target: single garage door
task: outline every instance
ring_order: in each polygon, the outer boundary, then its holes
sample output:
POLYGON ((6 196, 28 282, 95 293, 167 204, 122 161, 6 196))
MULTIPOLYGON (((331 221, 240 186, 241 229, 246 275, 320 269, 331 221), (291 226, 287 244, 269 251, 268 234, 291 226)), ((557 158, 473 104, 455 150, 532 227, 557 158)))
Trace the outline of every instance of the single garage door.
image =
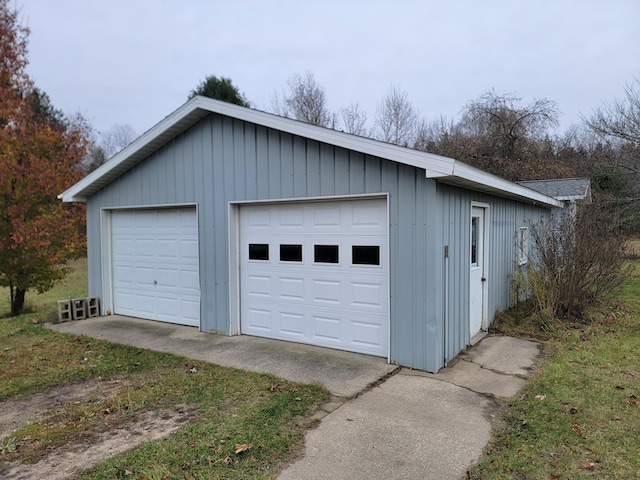
POLYGON ((385 198, 340 201, 250 205, 240 207, 240 291, 241 333, 304 343, 386 357, 388 350, 389 314, 387 209, 385 198))
POLYGON ((114 313, 129 316, 199 327, 200 303, 197 224, 195 208, 113 211, 111 217, 114 313))

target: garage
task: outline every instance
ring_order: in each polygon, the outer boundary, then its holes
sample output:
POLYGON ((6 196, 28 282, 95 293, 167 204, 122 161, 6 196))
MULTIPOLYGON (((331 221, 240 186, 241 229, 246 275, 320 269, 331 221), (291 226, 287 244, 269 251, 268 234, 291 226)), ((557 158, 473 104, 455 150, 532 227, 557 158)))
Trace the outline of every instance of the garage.
POLYGON ((123 315, 191 326, 200 326, 200 299, 197 220, 195 208, 168 208, 162 209, 117 210, 111 211, 112 280, 114 313, 123 315))
POLYGON ((380 356, 388 356, 389 309, 388 226, 386 197, 335 201, 282 203, 241 205, 239 214, 240 310, 240 331, 245 334, 298 342, 380 356))

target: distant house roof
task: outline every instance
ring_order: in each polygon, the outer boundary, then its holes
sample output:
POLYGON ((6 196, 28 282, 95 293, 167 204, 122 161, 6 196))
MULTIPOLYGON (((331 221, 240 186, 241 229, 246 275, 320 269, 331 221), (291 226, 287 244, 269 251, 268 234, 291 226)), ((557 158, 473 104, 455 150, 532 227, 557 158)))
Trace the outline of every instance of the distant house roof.
POLYGON ((86 202, 88 198, 206 116, 214 113, 328 144, 403 164, 423 169, 427 178, 433 178, 440 182, 525 202, 555 207, 563 206, 557 199, 493 175, 454 159, 353 135, 256 110, 200 96, 196 96, 165 118, 96 170, 58 196, 65 202, 86 202))
POLYGON ((590 179, 586 178, 569 178, 567 179, 554 179, 546 180, 526 181, 516 182, 519 184, 543 194, 547 195, 562 201, 591 202, 591 198, 590 179))

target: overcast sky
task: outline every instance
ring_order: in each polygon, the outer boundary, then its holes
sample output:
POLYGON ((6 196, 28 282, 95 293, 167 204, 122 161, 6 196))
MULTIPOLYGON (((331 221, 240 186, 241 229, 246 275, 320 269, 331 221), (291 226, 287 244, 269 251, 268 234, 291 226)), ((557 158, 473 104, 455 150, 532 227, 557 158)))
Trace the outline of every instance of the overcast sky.
POLYGON ((130 124, 140 135, 185 102, 190 91, 208 74, 230 77, 255 108, 269 111, 274 91, 281 93, 291 75, 312 72, 318 84, 325 88, 330 108, 336 110, 355 101, 368 112, 368 126, 372 125, 377 105, 392 84, 404 91, 423 118, 455 117, 466 102, 493 88, 497 94, 513 93, 527 103, 540 97, 556 101, 562 113, 560 120, 565 128, 602 103, 623 95, 623 87, 640 74, 640 1, 636 0, 350 0, 16 0, 24 24, 31 28, 28 71, 38 87, 48 93, 56 107, 68 114, 80 112, 101 132, 116 124, 130 124))

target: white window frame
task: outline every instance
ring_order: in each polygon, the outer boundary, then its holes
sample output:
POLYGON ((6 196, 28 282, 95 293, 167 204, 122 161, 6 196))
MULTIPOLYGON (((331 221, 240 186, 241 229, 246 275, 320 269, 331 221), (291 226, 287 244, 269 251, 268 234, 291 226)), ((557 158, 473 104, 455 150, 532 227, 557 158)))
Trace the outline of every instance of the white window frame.
POLYGON ((523 265, 527 264, 529 260, 529 230, 526 226, 524 227, 520 227, 518 233, 517 246, 518 264, 523 265))

